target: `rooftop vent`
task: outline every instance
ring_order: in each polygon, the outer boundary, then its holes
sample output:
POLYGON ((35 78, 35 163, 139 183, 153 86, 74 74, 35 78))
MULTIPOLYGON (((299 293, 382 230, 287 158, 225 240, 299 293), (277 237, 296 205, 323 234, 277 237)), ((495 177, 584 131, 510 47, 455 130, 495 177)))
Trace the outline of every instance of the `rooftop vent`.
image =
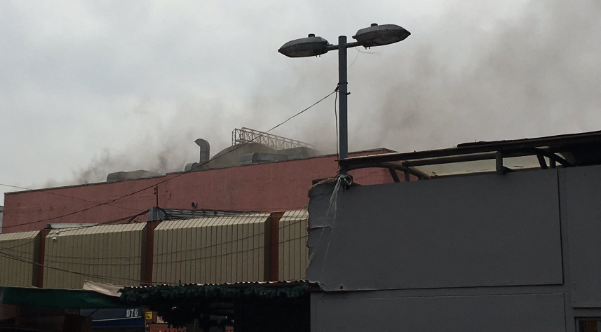
POLYGON ((200 155, 199 162, 190 163, 185 166, 185 171, 198 170, 202 169, 202 165, 206 164, 210 159, 210 145, 208 141, 198 138, 200 139, 195 140, 195 142, 200 148, 200 155))
POLYGON ((149 178, 160 176, 164 175, 162 174, 148 171, 144 170, 139 170, 135 171, 128 172, 122 171, 110 173, 107 176, 107 182, 118 182, 122 181, 149 178))

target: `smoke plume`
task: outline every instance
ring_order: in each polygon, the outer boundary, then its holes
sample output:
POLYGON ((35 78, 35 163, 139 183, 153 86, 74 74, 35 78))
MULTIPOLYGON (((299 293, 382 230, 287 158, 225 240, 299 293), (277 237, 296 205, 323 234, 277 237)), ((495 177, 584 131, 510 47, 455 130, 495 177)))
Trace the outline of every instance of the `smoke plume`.
MULTIPOLYGON (((522 138, 601 129, 601 44, 597 41, 601 33, 601 2, 594 0, 581 0, 576 4, 558 0, 528 2, 524 8, 496 21, 481 21, 477 11, 465 4, 447 9, 445 16, 426 30, 420 30, 420 25, 404 26, 414 34, 402 43, 368 50, 349 50, 349 96, 350 150, 386 147, 402 151, 447 147, 467 141, 522 138)), ((212 142, 212 155, 229 144, 229 133, 236 125, 265 130, 334 90, 337 80, 337 54, 327 54, 317 59, 289 59, 289 72, 275 71, 269 68, 260 68, 262 81, 238 108, 246 115, 234 121, 216 116, 210 119, 201 119, 197 113, 200 107, 188 105, 165 125, 157 128, 141 142, 117 152, 103 152, 85 168, 74 173, 77 183, 102 181, 110 171, 143 169, 159 172, 181 171, 186 163, 197 160, 197 148, 192 141, 200 136, 212 142), (282 87, 282 81, 292 79, 295 83, 282 87)), ((334 95, 274 133, 314 144, 326 154, 336 150, 334 95)))

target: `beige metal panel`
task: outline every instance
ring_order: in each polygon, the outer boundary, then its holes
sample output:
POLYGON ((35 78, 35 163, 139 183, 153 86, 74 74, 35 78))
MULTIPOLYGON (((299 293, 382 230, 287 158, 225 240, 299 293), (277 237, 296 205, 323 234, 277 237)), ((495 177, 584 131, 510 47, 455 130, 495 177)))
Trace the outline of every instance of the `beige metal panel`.
POLYGON ((201 221, 196 229, 198 235, 196 239, 196 245, 200 247, 198 250, 198 260, 195 261, 197 276, 194 282, 201 283, 208 283, 208 274, 207 253, 208 249, 206 248, 208 241, 208 230, 206 226, 210 220, 206 219, 201 221))
POLYGON ((220 283, 225 280, 223 273, 223 264, 224 266, 223 260, 225 252, 224 238, 226 229, 224 225, 226 221, 224 218, 220 218, 218 222, 213 226, 216 231, 216 237, 217 241, 216 246, 216 255, 215 259, 216 263, 216 276, 215 283, 220 283))
POLYGON ((209 228, 211 236, 210 243, 209 242, 210 247, 209 266, 210 275, 209 282, 212 283, 216 283, 218 279, 217 265, 219 246, 219 242, 218 237, 220 233, 218 235, 218 229, 217 225, 219 218, 217 218, 210 224, 209 228))
POLYGON ((290 228, 289 226, 290 222, 286 222, 286 220, 282 217, 280 220, 280 228, 282 235, 279 240, 279 253, 282 269, 282 273, 278 279, 283 280, 289 280, 290 278, 290 232, 289 233, 290 228))
POLYGON ((279 229, 278 240, 278 280, 286 280, 284 277, 284 266, 285 268, 284 261, 283 246, 284 242, 283 241, 285 228, 283 226, 282 228, 282 223, 280 219, 279 229))
POLYGON ((163 243, 165 237, 164 232, 159 231, 163 225, 161 223, 155 228, 154 235, 154 239, 153 248, 154 252, 153 259, 153 269, 152 274, 153 282, 163 283, 165 277, 161 274, 165 269, 160 268, 166 260, 164 255, 165 247, 163 243))
POLYGON ((245 244, 246 248, 245 251, 246 255, 245 260, 247 265, 245 270, 246 274, 243 281, 252 281, 253 279, 254 256, 252 251, 253 249, 253 243, 254 229, 252 224, 249 219, 245 219, 244 226, 247 231, 247 235, 245 239, 245 244))
POLYGON ((298 280, 306 278, 306 269, 308 265, 307 231, 308 225, 308 212, 304 210, 285 212, 280 220, 279 229, 279 280, 298 280))
POLYGON ((241 254, 242 264, 242 280, 249 280, 249 266, 251 266, 249 260, 250 256, 249 254, 250 244, 249 246, 250 240, 250 227, 247 222, 243 222, 240 226, 242 233, 241 246, 242 246, 241 250, 242 250, 241 254))
POLYGON ((182 235, 182 255, 181 262, 180 266, 182 267, 181 272, 182 277, 181 278, 183 283, 190 283, 193 281, 192 274, 192 267, 194 263, 193 254, 194 256, 196 247, 192 240, 192 233, 194 233, 196 229, 190 225, 192 225, 192 220, 186 220, 183 225, 184 227, 182 235))
MULTIPOLYGON (((45 256, 46 256, 44 260, 44 282, 43 286, 46 287, 51 287, 52 283, 49 283, 48 280, 56 280, 56 277, 54 275, 56 271, 53 269, 55 262, 46 258, 49 256, 54 257, 56 254, 53 246, 50 246, 46 245, 45 248, 45 256)), ((52 237, 46 237, 46 241, 52 241, 52 237)))
POLYGON ((255 234, 253 244, 254 244, 253 251, 254 259, 256 263, 253 269, 254 271, 254 281, 261 281, 265 279, 264 272, 264 252, 259 249, 264 248, 265 243, 264 238, 265 225, 254 222, 254 226, 255 234))
POLYGON ((154 275, 166 276, 163 281, 169 283, 187 282, 206 283, 216 283, 264 280, 264 230, 269 214, 258 214, 238 215, 198 218, 185 221, 166 221, 160 224, 155 230, 155 247, 158 252, 155 256, 154 275))
POLYGON ((106 225, 68 229, 54 230, 49 233, 46 239, 45 256, 45 264, 44 287, 51 288, 81 289, 85 280, 91 280, 122 285, 139 285, 141 273, 141 245, 146 223, 136 223, 124 225, 106 225))
POLYGON ((208 283, 209 270, 208 268, 209 264, 208 263, 209 249, 207 248, 209 236, 209 234, 207 226, 211 219, 205 219, 198 225, 197 230, 197 234, 199 234, 196 240, 196 244, 201 248, 197 250, 198 254, 198 260, 195 261, 197 277, 194 282, 201 283, 208 283))
POLYGON ((28 232, 0 234, 0 269, 0 286, 29 287, 33 285, 34 268, 38 268, 33 264, 35 256, 35 242, 39 240, 39 231, 28 232))

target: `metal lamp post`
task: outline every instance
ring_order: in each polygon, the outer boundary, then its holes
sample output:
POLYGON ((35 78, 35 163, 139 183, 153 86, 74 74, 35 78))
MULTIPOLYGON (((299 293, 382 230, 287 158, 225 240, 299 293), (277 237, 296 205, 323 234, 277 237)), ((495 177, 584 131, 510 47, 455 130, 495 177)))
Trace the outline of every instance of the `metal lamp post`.
POLYGON ((332 50, 338 50, 339 60, 339 84, 338 88, 340 93, 339 104, 340 113, 339 118, 339 126, 340 130, 339 135, 340 154, 339 159, 346 159, 348 156, 348 127, 347 114, 348 108, 347 99, 348 93, 347 70, 347 49, 359 46, 370 47, 381 46, 399 42, 407 38, 411 33, 400 26, 394 24, 378 25, 374 23, 370 27, 359 30, 353 37, 357 42, 347 43, 347 36, 339 36, 338 41, 338 45, 333 45, 323 38, 317 37, 313 34, 309 34, 307 38, 303 38, 290 41, 283 45, 278 51, 282 54, 289 57, 305 57, 318 56, 326 53, 332 50))

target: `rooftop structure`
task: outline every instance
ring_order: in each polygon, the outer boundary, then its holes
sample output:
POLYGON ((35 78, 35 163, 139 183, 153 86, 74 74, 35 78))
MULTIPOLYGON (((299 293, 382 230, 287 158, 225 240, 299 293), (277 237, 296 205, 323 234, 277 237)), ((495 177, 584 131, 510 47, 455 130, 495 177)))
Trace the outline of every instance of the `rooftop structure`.
MULTIPOLYGON (((49 223, 101 223, 122 218, 146 211, 155 206, 168 210, 194 210, 264 212, 281 211, 303 209, 308 202, 307 190, 317 180, 335 176, 338 171, 337 155, 323 155, 300 159, 266 162, 174 173, 148 178, 62 187, 9 193, 5 194, 4 232, 18 232, 44 229, 49 223)), ((352 171, 357 182, 367 184, 388 183, 392 182, 388 170, 365 170, 352 171)), ((376 149, 353 153, 352 156, 358 156, 393 152, 387 149, 376 149)))
POLYGON ((353 157, 340 161, 340 165, 351 170, 376 167, 385 168, 393 168, 416 175, 422 179, 453 175, 476 173, 495 172, 502 173, 526 169, 584 166, 601 164, 601 131, 524 139, 482 142, 464 143, 452 148, 402 153, 389 153, 376 156, 367 156, 353 157))
POLYGON ((275 135, 243 127, 240 129, 234 129, 232 132, 232 146, 240 144, 253 143, 257 143, 278 149, 288 149, 302 147, 313 148, 312 145, 299 141, 275 135))

